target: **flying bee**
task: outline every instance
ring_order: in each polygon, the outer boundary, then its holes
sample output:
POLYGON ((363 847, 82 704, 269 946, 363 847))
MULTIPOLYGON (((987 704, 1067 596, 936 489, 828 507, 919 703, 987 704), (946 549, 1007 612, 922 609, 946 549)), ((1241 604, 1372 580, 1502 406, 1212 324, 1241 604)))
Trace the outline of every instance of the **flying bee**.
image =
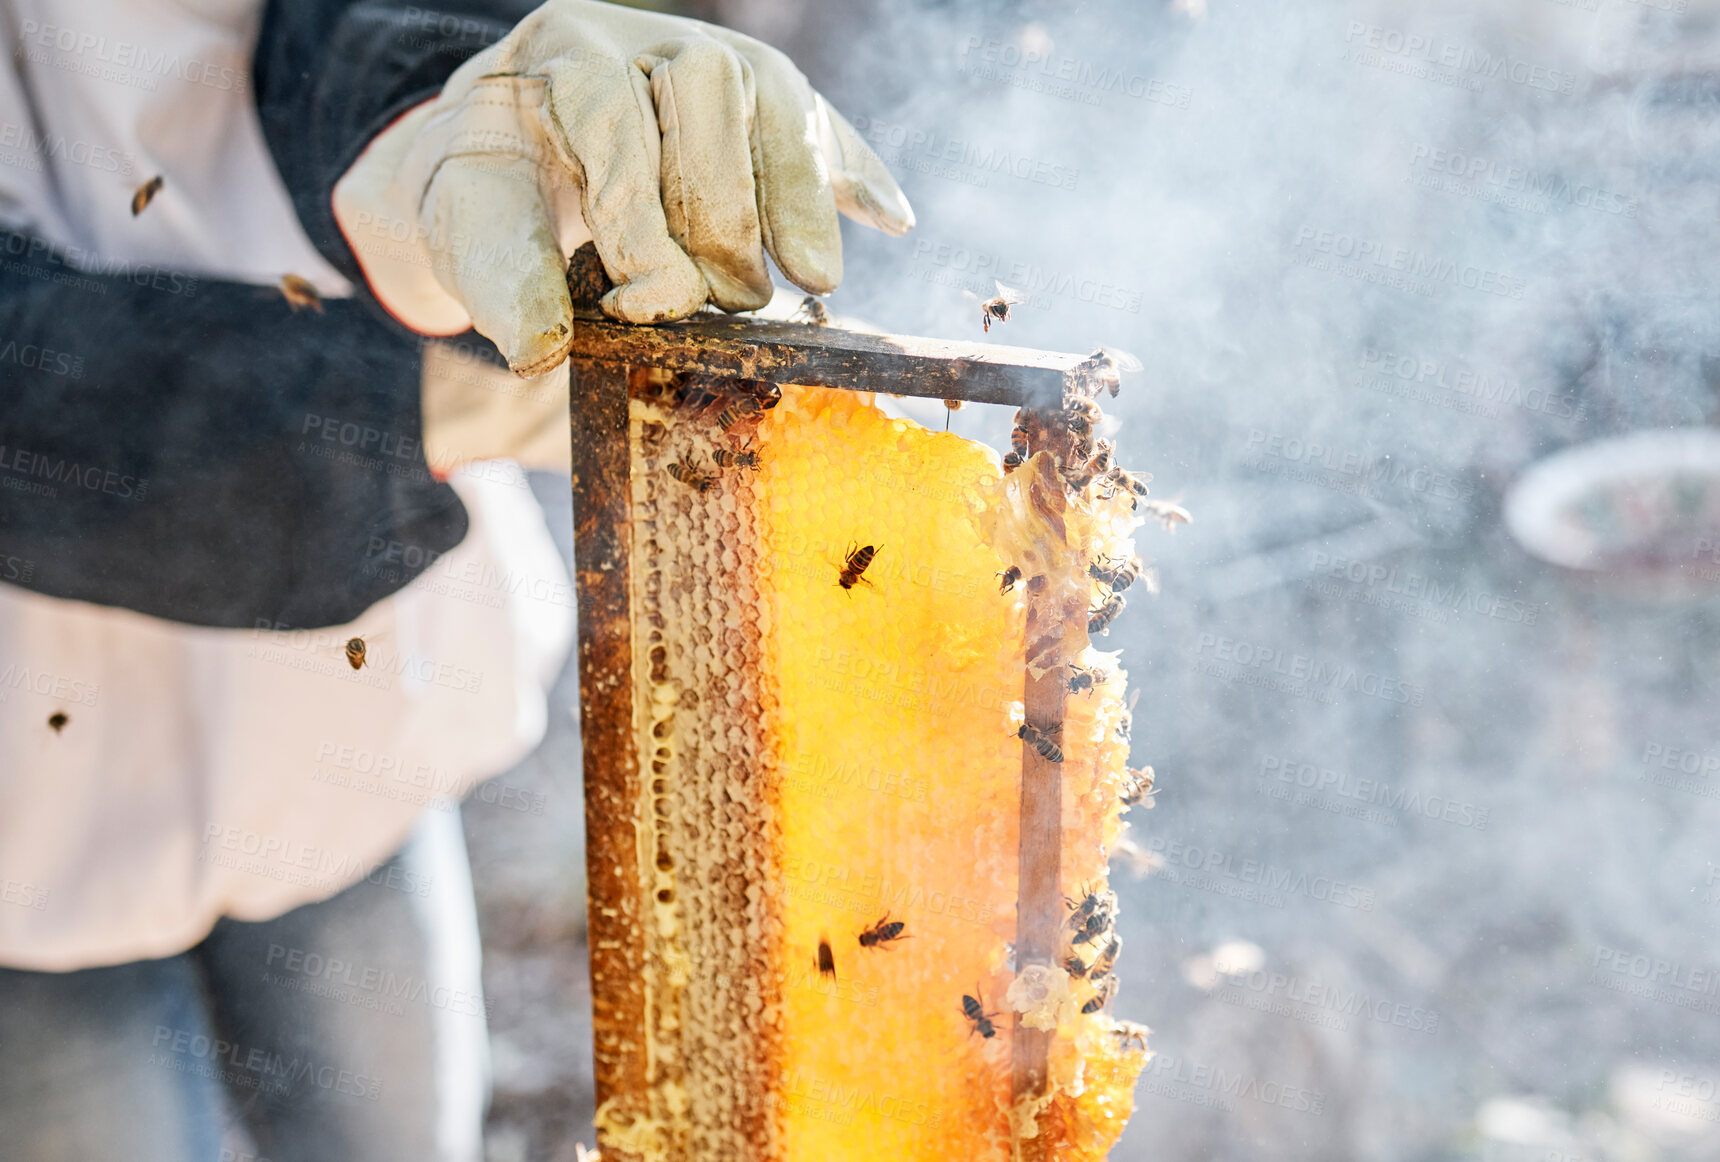
POLYGON ((1119 738, 1125 742, 1130 741, 1132 725, 1132 713, 1142 691, 1139 686, 1130 692, 1125 711, 1120 717, 1116 732, 1119 738))
POLYGON ((1135 373, 1143 369, 1141 361, 1125 351, 1102 348, 1097 349, 1085 360, 1074 368, 1072 373, 1094 395, 1107 390, 1114 399, 1120 392, 1120 372, 1135 373))
POLYGON ((1099 1011, 1107 1005, 1115 989, 1115 976, 1107 976, 1099 985, 1095 996, 1089 999, 1081 1008, 1082 1014, 1091 1014, 1099 1011))
POLYGON ((1102 684, 1110 679, 1111 675, 1107 671, 1086 668, 1071 664, 1069 668, 1072 674, 1068 682, 1068 688, 1071 693, 1087 692, 1090 696, 1097 684, 1102 684))
POLYGON ((852 589, 856 583, 864 582, 871 585, 862 575, 869 566, 879 548, 870 545, 856 548, 856 542, 851 542, 837 582, 845 590, 852 589))
POLYGON ((836 980, 836 971, 833 952, 827 936, 821 936, 817 948, 816 963, 817 969, 821 976, 836 980))
POLYGON ((696 465, 681 459, 669 465, 666 470, 669 475, 683 484, 701 494, 707 491, 715 482, 715 477, 699 470, 696 465))
POLYGON ((1108 636, 1108 630, 1111 624, 1124 608, 1125 600, 1121 595, 1114 592, 1099 607, 1089 611, 1088 632, 1091 634, 1103 632, 1108 636))
POLYGON ((962 1008, 965 1018, 974 1024, 974 1028, 985 1040, 995 1036, 997 1031, 990 1018, 996 1013, 986 1013, 983 1008, 983 1001, 973 996, 964 994, 962 1000, 962 1008))
POLYGON ((1164 500, 1149 500, 1144 504, 1149 513, 1160 520, 1166 530, 1174 531, 1175 525, 1192 523, 1192 515, 1182 506, 1164 500))
POLYGON ((860 946, 868 948, 874 947, 885 948, 894 941, 911 938, 903 934, 905 922, 891 921, 887 912, 885 916, 861 933, 858 938, 860 946))
POLYGON ((732 450, 719 448, 712 453, 712 459, 721 468, 743 468, 756 469, 758 465, 758 456, 756 452, 748 451, 737 452, 732 450))
POLYGON ((308 308, 319 314, 324 312, 321 298, 315 287, 307 280, 295 274, 289 273, 282 275, 278 287, 294 313, 308 308))
POLYGON ((827 326, 830 322, 830 317, 824 303, 814 295, 807 295, 802 301, 793 317, 797 319, 803 319, 812 325, 827 326))
POLYGON ((1120 948, 1120 939, 1114 934, 1106 947, 1096 959, 1090 973, 1091 979, 1098 980, 1110 975, 1120 948))
POLYGON ((353 636, 346 641, 344 647, 344 654, 349 664, 353 670, 358 670, 365 666, 367 657, 367 647, 365 639, 359 636, 353 636))
POLYGON ((1022 572, 1019 566, 1012 565, 1005 570, 997 574, 1000 578, 999 595, 1009 593, 1022 577, 1022 572))
POLYGON ((1100 557, 1089 566, 1088 575, 1108 587, 1114 595, 1128 588, 1141 575, 1142 563, 1138 557, 1132 556, 1124 561, 1114 557, 1100 557))
POLYGON ((56 710, 47 718, 47 723, 57 735, 61 733, 70 720, 68 715, 62 711, 56 710))
POLYGON ((1126 807, 1132 807, 1140 804, 1145 800, 1150 808, 1154 790, 1155 774, 1153 768, 1149 765, 1138 769, 1127 769, 1127 780, 1123 791, 1120 796, 1122 804, 1126 807))
POLYGON ((979 302, 978 296, 968 291, 964 291, 964 296, 979 303, 984 330, 988 334, 991 324, 994 320, 1000 323, 1009 321, 1010 307, 1026 301, 1026 297, 1023 293, 994 280, 997 296, 979 302))
POLYGON ((1119 467, 1113 467, 1106 477, 1119 491, 1131 493, 1131 508, 1138 507, 1138 498, 1146 498, 1148 494, 1147 484, 1152 478, 1150 474, 1132 474, 1119 467))
POLYGON ((1072 953, 1062 961, 1062 965, 1067 975, 1074 979, 1084 978, 1089 973, 1089 967, 1076 955, 1072 953))
POLYGON ((131 202, 131 212, 134 217, 138 216, 150 203, 163 187, 164 179, 162 175, 156 175, 138 187, 134 193, 131 202))
POLYGON ((1045 732, 1025 723, 1018 730, 1018 737, 1032 746, 1047 762, 1060 763, 1064 760, 1063 752, 1051 739, 1060 734, 1062 727, 1061 722, 1045 732))
POLYGON ((1148 1049, 1147 1038, 1149 1031, 1146 1027, 1130 1023, 1124 1023, 1114 1030, 1118 1038, 1119 1049, 1133 1049, 1144 1052, 1148 1049))

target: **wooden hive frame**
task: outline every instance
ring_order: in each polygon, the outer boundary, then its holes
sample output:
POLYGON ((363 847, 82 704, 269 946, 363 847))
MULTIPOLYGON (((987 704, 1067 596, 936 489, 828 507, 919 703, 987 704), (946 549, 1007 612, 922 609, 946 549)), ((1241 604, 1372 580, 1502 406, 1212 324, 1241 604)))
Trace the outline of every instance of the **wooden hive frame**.
MULTIPOLYGON (((645 327, 611 322, 586 309, 575 323, 570 368, 579 666, 587 845, 588 919, 597 1102, 627 1121, 645 1114, 650 1083, 645 1040, 645 952, 635 813, 643 789, 634 726, 636 720, 631 591, 629 392, 643 392, 654 369, 861 391, 1050 409, 1061 406, 1066 376, 1085 356, 994 345, 851 332, 828 326, 737 319, 708 313, 677 323, 645 327)), ((1061 783, 1059 767, 1023 745, 1017 948, 1024 961, 1055 958, 1064 914, 1060 882, 1061 783)), ((1013 1090, 1017 1098, 1044 1092, 1049 1034, 1017 1026, 1013 1031, 1013 1090)), ((1060 721, 1065 682, 1053 675, 1030 681, 1023 663, 1024 701, 1029 720, 1060 721)), ((605 1159, 632 1156, 603 1142, 605 1159)))

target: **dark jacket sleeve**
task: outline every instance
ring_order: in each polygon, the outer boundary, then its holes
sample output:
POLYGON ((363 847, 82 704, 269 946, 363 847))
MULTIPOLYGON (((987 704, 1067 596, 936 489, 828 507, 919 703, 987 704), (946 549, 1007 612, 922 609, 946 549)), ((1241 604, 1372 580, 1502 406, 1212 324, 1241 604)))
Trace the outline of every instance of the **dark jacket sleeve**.
MULTIPOLYGON (((278 290, 68 256, 24 235, 0 233, 0 582, 194 624, 225 627, 315 627, 348 622, 421 572, 398 563, 431 561, 463 539, 468 523, 456 494, 429 471, 420 435, 421 344, 365 296, 295 313, 278 290)), ((254 63, 256 96, 267 140, 312 242, 361 288, 363 281, 331 218, 331 186, 370 138, 402 110, 432 95, 459 63, 504 33, 512 16, 499 20, 371 3, 272 0, 266 12, 254 63)))

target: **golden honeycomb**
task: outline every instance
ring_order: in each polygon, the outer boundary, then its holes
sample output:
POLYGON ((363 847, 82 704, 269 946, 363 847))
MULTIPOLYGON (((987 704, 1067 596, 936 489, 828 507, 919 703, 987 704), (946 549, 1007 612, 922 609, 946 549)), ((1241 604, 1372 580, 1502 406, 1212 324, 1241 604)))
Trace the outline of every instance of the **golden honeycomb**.
POLYGON ((630 403, 635 720, 645 800, 639 804, 645 932, 649 1116, 624 1121, 598 1110, 606 1145, 640 1159, 1100 1159, 1122 1130, 1146 1053, 1143 1031, 1107 1016, 1098 965, 1111 938, 1077 901, 1105 896, 1107 851, 1120 834, 1128 746, 1117 657, 1090 648, 1087 617, 1110 593, 1088 566, 1131 557, 1135 507, 1126 490, 1070 482, 1069 457, 1041 451, 1010 473, 992 448, 883 414, 868 395, 801 386, 763 392, 738 380, 689 385, 665 375, 630 403), (1053 840, 1025 855, 1022 820, 1028 778, 1050 778, 1053 840), (1028 697, 1061 720, 1054 768, 1019 737, 1028 697), (1031 922, 1020 906, 1023 867, 1042 882, 1031 922), (1058 951, 1020 964, 1050 931, 1058 951), (1025 577, 1004 594, 998 578, 1013 564, 1025 577), (870 545, 874 554, 856 577, 851 553, 870 545), (1068 689, 1080 669, 1092 674, 1091 687, 1068 689))

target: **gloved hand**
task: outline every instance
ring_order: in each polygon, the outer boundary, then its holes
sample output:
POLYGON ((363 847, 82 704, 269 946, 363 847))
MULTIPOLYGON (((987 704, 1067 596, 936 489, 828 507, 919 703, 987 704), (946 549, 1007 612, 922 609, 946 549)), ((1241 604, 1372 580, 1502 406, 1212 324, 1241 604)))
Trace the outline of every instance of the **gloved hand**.
POLYGON ((590 238, 615 286, 601 301, 607 315, 642 324, 684 317, 710 301, 727 310, 757 309, 771 298, 765 250, 794 283, 815 294, 833 290, 843 274, 837 212, 896 236, 912 227, 913 211, 877 156, 781 53, 750 38, 700 22, 582 0, 551 0, 454 73, 438 98, 408 112, 377 137, 335 187, 334 211, 377 297, 405 324, 424 334, 449 335, 474 327, 495 342, 517 374, 539 375, 562 362, 571 342, 571 306, 564 280, 566 257, 590 238))

